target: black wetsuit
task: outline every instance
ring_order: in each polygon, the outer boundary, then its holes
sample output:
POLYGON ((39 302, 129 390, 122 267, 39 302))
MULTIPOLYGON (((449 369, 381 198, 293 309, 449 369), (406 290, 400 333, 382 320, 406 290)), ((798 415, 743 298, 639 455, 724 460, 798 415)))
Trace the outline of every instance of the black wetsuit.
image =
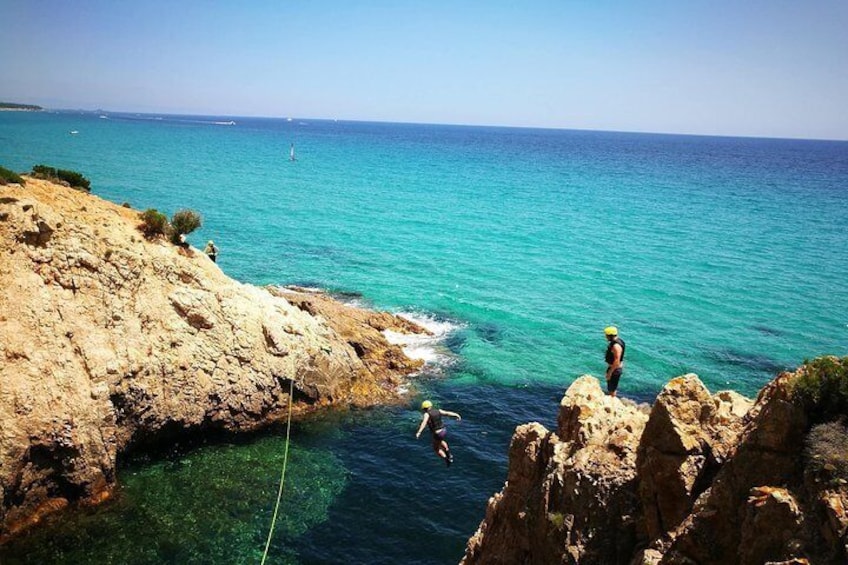
POLYGON ((427 425, 433 436, 434 441, 443 439, 446 435, 446 429, 442 421, 442 416, 440 410, 435 408, 428 409, 429 418, 428 419, 427 425))
MULTIPOLYGON (((613 351, 613 345, 618 344, 621 346, 621 354, 620 363, 622 363, 623 365, 626 346, 624 341, 617 337, 609 342, 605 357, 606 363, 609 365, 613 363, 615 359, 615 355, 613 351)), ((622 368, 620 367, 612 371, 612 372, 607 383, 608 392, 611 393, 617 390, 620 378, 622 374, 622 368)))

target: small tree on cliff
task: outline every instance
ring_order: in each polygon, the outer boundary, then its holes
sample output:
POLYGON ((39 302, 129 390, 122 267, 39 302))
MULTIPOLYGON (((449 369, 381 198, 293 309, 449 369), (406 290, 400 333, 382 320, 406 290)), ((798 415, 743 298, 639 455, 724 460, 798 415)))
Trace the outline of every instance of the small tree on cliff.
POLYGON ((147 239, 152 239, 160 235, 164 235, 168 229, 168 222, 167 217, 156 209, 148 209, 139 215, 142 223, 138 227, 147 239))
POLYGON ((202 224, 201 216, 196 211, 184 209, 179 211, 174 214, 171 220, 171 242, 178 245, 181 244, 181 236, 189 234, 199 228, 202 224))

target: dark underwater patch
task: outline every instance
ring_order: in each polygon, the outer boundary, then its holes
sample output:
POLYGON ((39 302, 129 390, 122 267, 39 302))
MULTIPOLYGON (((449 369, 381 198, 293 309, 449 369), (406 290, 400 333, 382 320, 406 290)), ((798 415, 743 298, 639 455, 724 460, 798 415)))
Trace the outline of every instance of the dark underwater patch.
POLYGON ((747 353, 732 349, 723 349, 710 352, 709 356, 721 363, 728 366, 739 367, 775 376, 779 373, 787 369, 785 365, 767 356, 761 354, 747 353))
POLYGON ((302 279, 300 280, 296 280, 291 283, 286 285, 288 287, 313 288, 324 288, 324 283, 316 280, 302 279))
POLYGON ((782 336, 786 333, 781 330, 763 325, 755 325, 751 328, 761 333, 772 336, 782 336))
POLYGON ((356 291, 342 290, 333 290, 329 293, 332 297, 342 301, 346 301, 358 299, 362 299, 363 296, 362 293, 356 291))
POLYGON ((489 343, 496 345, 500 344, 503 340, 504 333, 504 329, 497 324, 489 322, 485 322, 475 326, 474 331, 480 338, 489 343))
POLYGON ((467 343, 468 339, 465 331, 453 331, 444 339, 444 345, 454 354, 459 355, 467 343))

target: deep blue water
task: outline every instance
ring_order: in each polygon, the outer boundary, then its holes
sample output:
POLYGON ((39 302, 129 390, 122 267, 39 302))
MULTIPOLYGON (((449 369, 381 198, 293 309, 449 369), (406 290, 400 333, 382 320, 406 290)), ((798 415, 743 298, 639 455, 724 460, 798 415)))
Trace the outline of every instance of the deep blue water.
MULTIPOLYGON (((446 333, 441 344, 423 350, 433 362, 420 386, 437 402, 463 414, 463 421, 449 427, 457 463, 448 471, 414 435, 418 415, 409 407, 323 417, 296 426, 283 525, 273 549, 280 559, 303 563, 450 563, 458 561, 465 542, 482 518, 488 497, 504 483, 508 441, 516 424, 536 420, 553 426, 559 397, 576 375, 603 373, 603 326, 617 324, 629 346, 621 394, 648 401, 669 378, 695 371, 711 389, 732 388, 751 395, 779 371, 821 354, 848 355, 848 142, 837 142, 270 119, 4 112, 0 114, 0 165, 24 172, 38 162, 81 171, 92 180, 93 192, 107 199, 171 213, 185 206, 203 214, 204 227, 188 238, 197 248, 213 238, 221 250, 218 263, 233 278, 257 284, 306 284, 361 295, 364 304, 414 315, 446 333), (296 144, 297 162, 288 160, 290 143, 296 144)), ((70 516, 0 551, 2 562, 80 562, 83 548, 103 562, 258 562, 267 532, 281 461, 281 435, 273 433, 240 441, 222 440, 175 451, 165 458, 128 462, 121 476, 122 492, 112 504, 70 516)))

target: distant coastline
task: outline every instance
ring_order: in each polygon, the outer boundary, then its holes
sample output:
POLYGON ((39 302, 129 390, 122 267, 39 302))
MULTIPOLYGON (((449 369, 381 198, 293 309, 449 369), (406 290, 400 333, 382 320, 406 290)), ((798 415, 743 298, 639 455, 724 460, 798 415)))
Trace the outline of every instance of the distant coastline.
POLYGON ((12 103, 4 102, 0 102, 0 111, 42 111, 45 109, 43 107, 35 105, 12 103))

